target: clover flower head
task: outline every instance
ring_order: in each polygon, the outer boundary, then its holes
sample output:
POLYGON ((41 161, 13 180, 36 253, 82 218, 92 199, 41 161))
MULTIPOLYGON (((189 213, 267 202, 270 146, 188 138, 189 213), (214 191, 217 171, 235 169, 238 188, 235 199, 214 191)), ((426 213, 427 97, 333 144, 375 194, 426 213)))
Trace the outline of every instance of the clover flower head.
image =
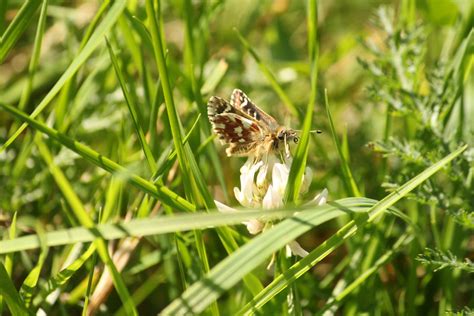
MULTIPOLYGON (((269 154, 263 159, 257 159, 251 155, 240 170, 240 188, 234 187, 234 194, 239 203, 246 208, 269 209, 279 208, 284 206, 284 201, 283 199, 287 184, 292 161, 291 156, 288 155, 281 160, 274 155, 269 154)), ((254 235, 263 231, 266 227, 266 223, 255 219, 243 222, 246 226, 249 233, 254 235)), ((308 253, 296 241, 292 241, 287 246, 287 255, 297 255, 304 258, 308 253)), ((308 190, 312 177, 312 173, 311 169, 307 167, 304 174, 300 191, 303 195, 308 190)), ((306 204, 315 205, 321 205, 326 203, 328 193, 326 189, 316 196, 312 201, 306 204)), ((221 212, 234 212, 236 210, 216 201, 216 204, 221 212)))

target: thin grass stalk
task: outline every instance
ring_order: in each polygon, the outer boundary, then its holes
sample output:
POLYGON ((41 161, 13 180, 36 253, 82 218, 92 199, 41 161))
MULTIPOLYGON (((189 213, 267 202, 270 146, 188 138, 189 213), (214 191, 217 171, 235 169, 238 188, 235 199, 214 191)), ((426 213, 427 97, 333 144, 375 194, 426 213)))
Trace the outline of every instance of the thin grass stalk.
POLYGON ((355 181, 350 168, 347 160, 344 154, 336 132, 329 106, 328 98, 327 94, 327 90, 325 90, 324 99, 325 97, 325 106, 332 135, 333 140, 337 150, 341 164, 341 168, 343 175, 343 179, 345 184, 349 191, 348 193, 352 196, 360 197, 361 194, 355 181))
MULTIPOLYGON (((399 251, 402 246, 405 246, 410 243, 413 239, 413 234, 403 234, 395 243, 391 249, 386 252, 370 267, 361 273, 354 281, 349 284, 336 296, 329 299, 326 305, 324 305, 317 315, 323 315, 325 311, 329 309, 334 306, 340 306, 341 302, 350 294, 356 289, 364 283, 368 278, 372 276, 399 251)), ((331 309, 332 313, 335 311, 331 309)))
POLYGON ((123 74, 117 59, 110 42, 106 38, 106 42, 113 65, 119 82, 122 89, 123 94, 131 116, 142 150, 147 161, 151 174, 155 173, 157 169, 157 166, 152 152, 145 138, 144 132, 139 121, 138 112, 138 108, 136 104, 127 87, 126 81, 123 74))
POLYGON ((374 205, 366 214, 358 214, 354 220, 352 220, 340 229, 332 236, 302 259, 273 281, 260 293, 255 298, 242 308, 239 314, 249 314, 254 310, 260 308, 276 295, 318 263, 338 247, 346 240, 351 237, 361 228, 367 224, 372 222, 403 197, 463 152, 467 147, 467 145, 461 147, 430 167, 425 170, 407 182, 399 188, 374 205))
MULTIPOLYGON (((4 61, 10 51, 31 22, 33 21, 33 17, 36 11, 41 4, 41 2, 37 0, 27 0, 23 4, 15 17, 3 34, 0 39, 0 65, 4 61)), ((4 19, 3 16, 0 18, 4 19)))
POLYGON ((47 135, 59 143, 75 152, 85 159, 99 167, 109 172, 121 175, 125 177, 127 181, 131 183, 143 191, 148 193, 162 201, 166 204, 184 211, 195 211, 195 206, 166 187, 157 183, 152 183, 137 175, 133 174, 124 167, 120 165, 108 158, 100 154, 89 147, 76 141, 65 135, 45 125, 45 124, 33 119, 25 113, 11 106, 0 103, 0 108, 4 109, 17 118, 26 122, 32 127, 47 135))
POLYGON ((314 28, 308 41, 308 47, 310 56, 311 78, 310 76, 311 86, 310 96, 305 115, 300 141, 295 153, 288 178, 288 183, 285 192, 284 199, 285 203, 297 203, 302 183, 302 179, 305 171, 307 159, 309 151, 309 138, 317 95, 318 67, 318 52, 317 27, 318 16, 317 15, 317 1, 310 1, 310 14, 308 17, 308 25, 314 28))
POLYGON ((234 29, 238 38, 243 46, 246 50, 253 58, 259 67, 265 77, 269 82, 271 86, 276 93, 290 112, 301 121, 304 117, 293 102, 290 99, 278 82, 275 76, 271 71, 267 65, 263 62, 257 53, 250 44, 235 27, 234 29))
MULTIPOLYGON (((79 69, 102 41, 102 37, 110 30, 124 9, 126 4, 126 1, 117 1, 112 6, 109 11, 95 31, 87 43, 77 56, 71 63, 65 72, 61 76, 54 86, 42 100, 35 109, 29 116, 32 120, 41 113, 60 91, 62 88, 68 81, 79 69)), ((7 149, 24 130, 28 125, 27 123, 23 123, 11 137, 4 143, 0 149, 0 153, 7 149)))

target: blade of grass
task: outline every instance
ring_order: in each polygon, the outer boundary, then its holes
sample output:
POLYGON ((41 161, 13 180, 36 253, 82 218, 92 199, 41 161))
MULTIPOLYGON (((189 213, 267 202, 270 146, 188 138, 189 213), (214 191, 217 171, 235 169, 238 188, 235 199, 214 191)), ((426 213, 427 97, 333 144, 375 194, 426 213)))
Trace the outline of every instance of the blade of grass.
MULTIPOLYGON (((70 65, 53 87, 29 116, 33 119, 40 114, 68 81, 78 70, 88 58, 99 44, 102 43, 101 38, 107 33, 117 20, 124 9, 126 4, 126 1, 116 1, 112 6, 109 11, 95 31, 87 43, 70 65)), ((0 153, 4 151, 23 131, 28 125, 27 123, 23 123, 17 131, 4 143, 0 149, 0 153)))
POLYGON ((463 152, 467 148, 466 144, 422 172, 407 182, 399 188, 371 207, 366 216, 358 216, 340 229, 331 237, 318 247, 312 251, 304 258, 297 262, 281 275, 274 280, 258 295, 251 301, 243 307, 239 314, 249 314, 253 311, 260 308, 298 278, 305 273, 333 251, 345 241, 356 233, 359 228, 371 222, 389 208, 415 188, 438 171, 463 152))
POLYGON ((236 28, 234 28, 238 38, 243 46, 246 50, 252 56, 262 72, 274 90, 280 98, 284 104, 293 115, 301 120, 303 117, 302 115, 296 106, 290 99, 278 82, 275 76, 261 59, 252 47, 236 28))
POLYGON ((205 278, 193 284, 178 298, 169 304, 160 314, 165 315, 198 314, 239 281, 247 274, 260 265, 274 253, 307 231, 321 224, 344 214, 355 212, 366 212, 375 203, 366 199, 359 198, 339 200, 340 205, 331 205, 313 206, 310 210, 302 211, 278 224, 261 234, 257 236, 220 262, 207 274, 205 278))
MULTIPOLYGON (((165 56, 165 42, 162 36, 162 29, 158 19, 161 18, 161 11, 160 2, 158 2, 159 9, 157 15, 152 0, 146 0, 146 10, 150 25, 150 31, 152 40, 154 55, 159 73, 169 122, 172 136, 181 172, 182 181, 185 188, 186 196, 192 199, 196 205, 202 205, 202 200, 211 201, 211 205, 206 205, 207 209, 214 208, 214 204, 206 187, 203 183, 200 173, 189 146, 187 144, 183 145, 182 138, 182 126, 178 116, 171 88, 165 56), (193 163, 194 168, 189 167, 193 163)), ((196 247, 203 271, 209 271, 209 265, 205 245, 200 232, 195 231, 195 238, 196 247)))
POLYGON ((44 232, 42 225, 37 225, 37 233, 40 244, 41 251, 39 256, 38 261, 34 268, 29 272, 22 285, 19 292, 24 301, 27 308, 31 306, 33 292, 35 292, 39 277, 44 263, 47 257, 48 249, 45 245, 44 232))
POLYGON ((308 55, 310 62, 317 60, 317 56, 319 53, 319 48, 317 40, 318 15, 317 6, 317 0, 308 0, 307 3, 308 8, 307 13, 308 47, 308 55))
POLYGON ((138 315, 136 308, 129 294, 125 284, 112 259, 107 249, 107 245, 95 228, 94 230, 95 224, 88 214, 79 198, 74 191, 71 185, 59 167, 54 164, 52 156, 48 149, 41 139, 41 134, 37 134, 35 138, 35 142, 39 151, 41 156, 48 166, 52 175, 58 186, 72 210, 76 218, 83 226, 88 228, 95 233, 96 238, 94 242, 97 248, 97 251, 101 259, 109 270, 116 290, 129 315, 138 315))
POLYGON ((228 63, 223 59, 221 59, 216 65, 206 79, 202 86, 201 90, 201 94, 204 95, 214 92, 217 86, 221 81, 226 73, 228 69, 228 63))
MULTIPOLYGON (((3 0, 5 1, 0 1, 0 40, 3 35, 5 29, 6 19, 6 14, 8 6, 8 0, 3 0)), ((0 311, 1 313, 1 308, 0 311)))
POLYGON ((118 62, 116 55, 114 54, 113 49, 108 39, 106 37, 106 42, 113 65, 124 96, 131 115, 138 138, 152 174, 157 170, 157 166, 154 158, 150 148, 145 138, 145 136, 138 119, 138 110, 133 98, 130 94, 127 87, 126 83, 118 62))
MULTIPOLYGON (((86 316, 89 304, 92 291, 92 289, 94 281, 94 274, 95 270, 94 267, 96 266, 97 262, 97 251, 96 253, 94 249, 93 263, 91 266, 88 276, 87 283, 87 287, 84 296, 85 296, 84 300, 84 304, 82 314, 84 316, 86 316)), ((127 310, 126 307, 123 307, 124 310, 127 310)))
POLYGON ((33 17, 41 3, 41 1, 37 0, 29 0, 24 3, 15 17, 3 34, 3 35, 0 39, 0 64, 3 63, 9 52, 13 47, 16 42, 20 37, 26 29, 29 24, 33 21, 33 17))
MULTIPOLYGON (((162 268, 159 268, 144 281, 140 286, 132 295, 134 301, 137 306, 141 304, 146 298, 150 296, 157 287, 166 282, 166 278, 163 273, 162 268)), ((117 316, 123 316, 127 315, 123 307, 113 315, 117 316)))
POLYGON ((37 31, 35 37, 33 48, 32 56, 29 64, 27 81, 24 90, 22 91, 21 98, 19 104, 19 109, 23 110, 29 101, 32 90, 33 84, 33 80, 35 75, 39 60, 41 50, 41 46, 43 38, 47 13, 48 4, 48 0, 44 0, 41 7, 40 14, 37 31))
MULTIPOLYGON (((158 174, 159 175, 166 173, 172 166, 175 160, 177 153, 175 149, 173 149, 167 157, 167 158, 160 161, 157 165, 157 170, 153 176, 153 178, 156 178, 158 174)), ((187 133, 184 138, 183 142, 186 143, 189 139, 191 135, 195 130, 198 125, 199 121, 201 117, 201 114, 199 113, 196 119, 187 133)))
MULTIPOLYGON (((14 253, 10 253, 5 256, 4 263, 5 270, 10 277, 12 274, 13 261, 14 253)), ((8 234, 8 238, 10 239, 14 239, 16 235, 17 212, 14 212, 11 222, 8 234)), ((3 308, 3 298, 0 294, 0 314, 2 314, 3 308)))
POLYGON ((5 269, 4 265, 0 261, 0 296, 4 299, 12 315, 32 315, 26 307, 24 303, 15 288, 10 277, 5 269))
POLYGON ((337 306, 351 293, 356 289, 366 280, 373 275, 386 263, 393 258, 394 254, 398 252, 402 246, 408 245, 414 238, 413 234, 409 234, 405 233, 395 243, 391 249, 386 252, 375 262, 368 269, 364 271, 352 282, 343 289, 337 296, 332 298, 328 300, 327 304, 325 305, 319 310, 317 315, 321 315, 327 310, 336 305, 337 306))
MULTIPOLYGON (((226 213, 215 212, 209 213, 182 213, 171 216, 160 216, 153 218, 147 218, 133 219, 128 222, 100 224, 94 227, 100 234, 103 239, 108 240, 117 239, 125 237, 133 237, 154 235, 170 233, 180 231, 189 231, 195 229, 206 229, 214 227, 239 224, 244 221, 252 219, 269 220, 279 219, 290 216, 296 211, 302 208, 269 210, 264 212, 257 210, 238 210, 238 212, 226 213)), ((93 231, 85 227, 73 227, 75 228, 64 229, 46 233, 46 246, 50 247, 81 242, 92 242, 96 237, 93 231)), ((9 240, 0 240, 0 254, 39 248, 38 236, 34 235, 24 236, 9 240)), ((359 198, 357 199, 345 199, 338 201, 343 205, 349 206, 360 205, 366 207, 375 203, 374 200, 364 199, 359 198)))
POLYGON ((171 88, 166 62, 164 55, 164 41, 161 34, 158 19, 155 14, 154 6, 152 0, 146 0, 146 6, 147 14, 150 20, 150 30, 156 62, 160 76, 168 117, 176 152, 181 170, 181 174, 187 195, 193 198, 198 205, 203 200, 207 209, 211 209, 215 208, 214 201, 210 195, 190 148, 187 144, 183 145, 182 138, 182 127, 177 112, 171 88))
POLYGON ((345 157, 341 145, 337 136, 333 121, 332 116, 329 109, 329 105, 328 100, 327 91, 325 88, 325 95, 324 93, 325 102, 325 106, 330 126, 331 132, 333 139, 335 145, 341 162, 341 167, 343 175, 343 179, 346 186, 349 191, 348 193, 352 196, 359 197, 361 196, 360 192, 356 184, 354 179, 350 168, 348 162, 345 157))
POLYGON ((317 0, 309 1, 310 7, 314 5, 314 11, 312 8, 308 17, 308 25, 312 25, 314 28, 314 34, 308 39, 308 43, 310 52, 311 76, 311 87, 310 98, 307 107, 299 144, 292 162, 288 178, 288 182, 285 191, 284 199, 285 203, 297 203, 302 183, 302 179, 305 171, 308 153, 309 153, 309 139, 317 93, 318 69, 318 57, 317 26, 317 0), (314 48, 314 52, 310 51, 314 48))
MULTIPOLYGON (((161 81, 163 93, 173 140, 177 154, 186 195, 192 199, 196 205, 200 205, 204 204, 205 210, 215 209, 215 203, 209 191, 190 147, 188 144, 183 145, 182 140, 182 128, 174 102, 164 53, 165 51, 164 47, 165 43, 158 19, 161 19, 161 12, 155 13, 154 5, 152 0, 146 0, 146 9, 150 24, 150 31, 153 45, 154 55, 161 81)), ((224 227, 217 230, 220 238, 224 246, 229 253, 237 248, 237 244, 228 230, 224 227)), ((203 271, 209 271, 209 266, 205 245, 202 239, 197 231, 196 241, 196 245, 203 267, 203 271)), ((250 281, 246 279, 245 282, 251 291, 252 286, 259 286, 254 282, 250 285, 250 281)))
MULTIPOLYGON (((84 264, 95 252, 96 248, 95 244, 91 244, 84 253, 70 264, 55 275, 47 279, 46 283, 40 286, 40 290, 38 295, 34 298, 33 302, 33 306, 37 307, 46 300, 46 297, 51 293, 68 282, 84 264)), ((44 243, 47 244, 47 242, 44 243)))
POLYGON ((146 3, 147 14, 150 19, 150 29, 156 61, 161 80, 163 92, 174 144, 177 155, 186 192, 194 199, 196 204, 204 202, 206 209, 214 209, 215 205, 195 160, 194 156, 188 144, 183 145, 182 138, 182 127, 176 109, 169 79, 168 71, 164 54, 164 42, 160 30, 158 20, 154 13, 155 12, 152 0, 147 0, 146 3))
POLYGON ((184 184, 187 192, 190 193, 192 185, 191 174, 184 151, 184 147, 182 141, 182 133, 179 118, 178 118, 171 89, 164 53, 163 40, 161 37, 160 29, 153 2, 148 0, 146 2, 146 10, 150 25, 150 30, 155 58, 159 73, 162 87, 171 130, 174 144, 182 174, 184 184))
MULTIPOLYGON (((202 65, 202 63, 195 60, 199 57, 196 52, 195 45, 200 39, 195 36, 194 32, 195 24, 199 24, 199 17, 193 15, 193 5, 191 0, 184 0, 182 3, 182 8, 185 24, 185 41, 184 62, 186 66, 187 73, 191 83, 192 93, 192 98, 190 101, 196 103, 199 113, 205 118, 207 114, 207 108, 201 93, 202 86, 195 73, 196 64, 202 65)), ((197 190, 203 195, 205 204, 207 209, 215 208, 214 202, 209 193, 205 181, 196 162, 190 161, 190 169, 194 172, 197 184, 197 190)), ((208 147, 206 153, 214 168, 217 178, 223 188, 225 187, 224 173, 215 147, 208 147)), ((200 127, 204 137, 211 135, 210 125, 207 120, 201 122, 200 127)), ((184 146, 188 156, 193 153, 188 146, 184 146)), ((226 190, 223 190, 225 195, 227 195, 226 190)), ((195 141, 201 141, 197 137, 195 141)), ((224 66, 223 69, 228 68, 224 66)))
POLYGON ((103 169, 109 172, 119 174, 127 179, 131 183, 141 190, 150 194, 162 201, 166 204, 184 211, 195 211, 195 206, 166 187, 158 183, 154 184, 132 173, 122 166, 108 158, 103 156, 87 146, 78 142, 38 121, 33 119, 25 113, 11 106, 0 103, 0 108, 2 108, 17 118, 26 122, 32 127, 47 135, 62 145, 68 148, 90 162, 103 169))
MULTIPOLYGON (((76 95, 77 86, 76 83, 76 74, 73 74, 67 81, 62 88, 59 96, 58 101, 55 106, 56 123, 60 131, 65 131, 71 122, 72 120, 66 115, 68 106, 73 103, 73 99, 76 95)), ((108 1, 103 1, 101 5, 98 9, 92 20, 88 25, 87 29, 81 41, 79 48, 80 52, 84 48, 88 41, 91 37, 97 25, 102 17, 110 6, 110 0, 106 0, 108 1)))

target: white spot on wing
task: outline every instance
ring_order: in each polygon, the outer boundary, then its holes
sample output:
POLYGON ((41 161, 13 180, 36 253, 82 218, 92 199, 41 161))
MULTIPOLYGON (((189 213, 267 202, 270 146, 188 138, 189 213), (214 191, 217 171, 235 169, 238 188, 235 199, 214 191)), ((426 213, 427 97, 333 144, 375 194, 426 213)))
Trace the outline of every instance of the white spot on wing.
POLYGON ((242 120, 242 125, 243 123, 244 128, 250 128, 250 127, 252 124, 252 122, 248 120, 242 120))
POLYGON ((234 128, 234 132, 239 136, 243 136, 242 135, 243 130, 241 126, 237 126, 239 127, 234 128))

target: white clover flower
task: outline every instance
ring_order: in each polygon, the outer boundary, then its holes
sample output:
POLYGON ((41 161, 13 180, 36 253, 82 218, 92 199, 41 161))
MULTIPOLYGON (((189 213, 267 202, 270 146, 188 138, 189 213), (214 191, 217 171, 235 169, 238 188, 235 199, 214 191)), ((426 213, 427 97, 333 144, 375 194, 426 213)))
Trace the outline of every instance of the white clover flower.
MULTIPOLYGON (((273 155, 268 155, 265 160, 255 160, 255 157, 250 156, 247 161, 240 169, 240 188, 234 187, 234 193, 236 198, 242 206, 249 208, 270 209, 279 208, 284 206, 283 199, 287 184, 292 161, 291 157, 286 157, 282 163, 273 155)), ((243 222, 246 226, 250 234, 254 235, 262 232, 265 227, 266 223, 255 219, 243 222)), ((286 246, 287 255, 295 255, 303 257, 309 253, 301 247, 296 241, 292 241, 286 246)), ((302 180, 301 193, 307 192, 312 178, 312 173, 311 169, 307 167, 302 180)), ((321 205, 327 202, 328 191, 325 189, 306 205, 321 205)), ((237 210, 217 201, 215 202, 220 212, 235 212, 237 210)))

